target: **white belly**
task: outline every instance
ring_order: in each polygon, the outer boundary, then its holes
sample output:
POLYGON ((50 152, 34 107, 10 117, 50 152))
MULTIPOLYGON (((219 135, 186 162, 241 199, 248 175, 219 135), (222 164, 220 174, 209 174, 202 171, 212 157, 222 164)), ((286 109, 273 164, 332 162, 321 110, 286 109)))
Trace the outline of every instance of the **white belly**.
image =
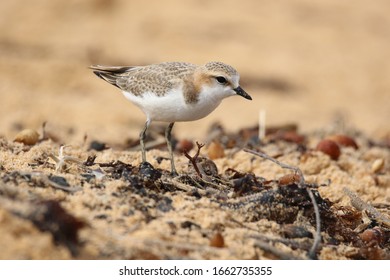
POLYGON ((211 113, 220 103, 222 99, 201 98, 205 95, 200 94, 198 102, 191 104, 186 104, 181 90, 174 90, 163 96, 157 96, 151 93, 145 93, 142 97, 136 96, 127 92, 123 92, 124 96, 129 100, 140 108, 146 115, 148 119, 152 121, 173 122, 191 121, 200 119, 211 113))

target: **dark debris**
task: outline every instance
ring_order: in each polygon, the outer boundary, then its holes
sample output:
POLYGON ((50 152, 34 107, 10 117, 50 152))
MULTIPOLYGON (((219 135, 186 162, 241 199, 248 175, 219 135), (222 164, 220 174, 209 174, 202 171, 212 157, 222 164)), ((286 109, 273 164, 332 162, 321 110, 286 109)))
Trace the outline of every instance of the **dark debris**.
POLYGON ((47 178, 49 178, 49 180, 61 186, 65 187, 69 187, 70 185, 64 177, 51 175, 47 178))
POLYGON ((65 245, 70 251, 73 255, 77 255, 79 243, 78 236, 78 231, 82 228, 86 226, 85 222, 75 217, 63 208, 59 202, 54 200, 46 200, 37 203, 35 210, 30 214, 28 218, 33 222, 36 227, 42 231, 47 231, 51 233, 54 239, 55 243, 65 245))
POLYGON ((109 148, 107 146, 105 143, 98 141, 95 140, 91 142, 89 146, 89 150, 102 151, 109 148))

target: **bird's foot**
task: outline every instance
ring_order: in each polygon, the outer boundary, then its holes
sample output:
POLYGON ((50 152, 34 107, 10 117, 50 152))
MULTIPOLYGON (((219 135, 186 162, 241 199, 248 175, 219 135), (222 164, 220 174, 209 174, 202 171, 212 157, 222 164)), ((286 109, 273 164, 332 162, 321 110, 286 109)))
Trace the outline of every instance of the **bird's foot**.
POLYGON ((176 177, 179 176, 178 172, 175 170, 171 170, 171 175, 172 177, 176 177))

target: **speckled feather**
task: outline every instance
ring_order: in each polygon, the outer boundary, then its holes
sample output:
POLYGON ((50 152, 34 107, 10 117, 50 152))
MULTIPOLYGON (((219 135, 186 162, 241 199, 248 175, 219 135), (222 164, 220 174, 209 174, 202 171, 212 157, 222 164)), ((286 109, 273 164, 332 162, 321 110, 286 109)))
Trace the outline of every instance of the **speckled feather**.
POLYGON ((164 96, 170 89, 180 86, 183 80, 190 75, 193 74, 197 66, 193 64, 181 62, 168 62, 164 63, 144 66, 126 67, 116 67, 94 66, 91 67, 99 77, 100 77, 124 91, 132 93, 133 95, 140 96, 146 92, 152 92, 158 96, 164 96))
POLYGON ((209 62, 204 66, 208 71, 218 73, 225 73, 229 76, 233 76, 238 75, 237 71, 231 66, 223 63, 221 62, 209 62))

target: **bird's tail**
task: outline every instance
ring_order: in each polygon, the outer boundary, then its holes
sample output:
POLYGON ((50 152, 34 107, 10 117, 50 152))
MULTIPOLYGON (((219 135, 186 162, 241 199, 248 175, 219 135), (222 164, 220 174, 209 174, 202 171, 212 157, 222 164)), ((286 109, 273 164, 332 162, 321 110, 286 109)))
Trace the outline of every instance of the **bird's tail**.
POLYGON ((119 87, 117 83, 118 78, 124 73, 135 67, 127 66, 110 66, 94 65, 88 67, 93 70, 94 74, 95 74, 100 78, 117 87, 119 87))

